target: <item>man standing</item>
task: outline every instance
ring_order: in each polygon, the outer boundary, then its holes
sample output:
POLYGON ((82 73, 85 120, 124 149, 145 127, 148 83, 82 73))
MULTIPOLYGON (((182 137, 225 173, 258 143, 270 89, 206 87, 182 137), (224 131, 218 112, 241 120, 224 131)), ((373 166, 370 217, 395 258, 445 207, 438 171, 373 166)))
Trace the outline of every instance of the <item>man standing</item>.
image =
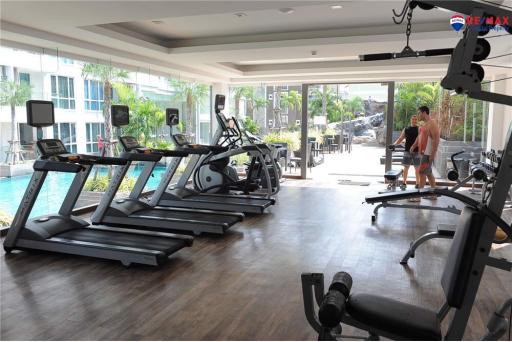
POLYGON ((418 136, 417 115, 412 115, 410 122, 410 126, 403 129, 399 137, 394 143, 395 146, 401 143, 405 140, 405 150, 402 163, 403 167, 403 185, 407 186, 408 171, 411 165, 413 165, 415 170, 416 179, 415 183, 417 188, 419 184, 419 159, 417 155, 417 147, 415 150, 411 150, 411 147, 415 142, 418 136))
POLYGON ((430 187, 435 189, 436 182, 432 172, 432 165, 435 159, 439 144, 440 136, 438 125, 429 115, 429 108, 425 106, 420 106, 417 114, 419 119, 425 123, 420 128, 418 137, 415 142, 411 147, 410 151, 412 152, 417 146, 420 154, 420 160, 419 173, 420 177, 419 188, 424 188, 426 183, 426 178, 428 178, 430 187))

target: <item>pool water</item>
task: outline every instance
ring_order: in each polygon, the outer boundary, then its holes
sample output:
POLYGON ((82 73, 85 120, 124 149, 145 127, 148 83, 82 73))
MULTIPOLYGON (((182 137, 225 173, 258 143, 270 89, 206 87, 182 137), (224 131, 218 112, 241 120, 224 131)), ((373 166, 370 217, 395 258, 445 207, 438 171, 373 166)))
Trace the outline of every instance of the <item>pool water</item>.
MULTIPOLYGON (((58 212, 67 191, 72 182, 74 175, 70 173, 50 172, 48 174, 31 213, 30 217, 52 214, 58 212)), ((16 212, 30 180, 32 175, 24 175, 8 178, 0 178, 0 210, 5 212, 11 216, 14 216, 16 212)), ((156 166, 153 172, 153 177, 150 177, 144 190, 156 189, 162 175, 165 171, 165 166, 156 166)), ((132 166, 128 172, 128 176, 133 177, 139 176, 142 170, 142 166, 132 166)), ((107 171, 105 168, 99 168, 99 174, 105 175, 107 171)), ((95 170, 94 168, 89 177, 93 177, 95 170)))

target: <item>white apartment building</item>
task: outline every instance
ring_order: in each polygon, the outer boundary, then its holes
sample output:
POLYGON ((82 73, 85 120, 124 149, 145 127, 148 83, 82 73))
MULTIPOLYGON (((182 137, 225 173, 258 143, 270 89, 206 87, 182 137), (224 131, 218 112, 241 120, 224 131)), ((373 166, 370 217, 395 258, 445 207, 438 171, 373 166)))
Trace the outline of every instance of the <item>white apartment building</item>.
MULTIPOLYGON (((13 67, 17 68, 20 81, 29 83, 32 91, 31 99, 53 100, 55 107, 55 126, 43 129, 44 136, 61 139, 65 144, 69 151, 80 153, 98 152, 98 135, 102 135, 104 128, 102 111, 103 101, 103 86, 101 82, 89 79, 85 80, 82 76, 82 69, 83 63, 69 59, 1 47, 0 52, 0 71, 3 79, 13 79, 13 67)), ((151 75, 147 72, 130 72, 125 83, 132 85, 138 96, 144 96, 164 105, 170 105, 173 93, 167 77, 151 75)), ((18 106, 16 110, 16 121, 18 128, 18 137, 25 151, 26 159, 31 159, 35 156, 30 151, 36 138, 36 130, 26 125, 26 111, 25 106, 18 106)), ((0 109, 0 163, 4 163, 9 147, 8 142, 11 138, 11 108, 4 104, 0 109)), ((209 141, 211 116, 209 103, 210 98, 197 108, 196 117, 196 135, 200 143, 209 141)), ((168 131, 163 127, 163 131, 168 135, 168 131)))

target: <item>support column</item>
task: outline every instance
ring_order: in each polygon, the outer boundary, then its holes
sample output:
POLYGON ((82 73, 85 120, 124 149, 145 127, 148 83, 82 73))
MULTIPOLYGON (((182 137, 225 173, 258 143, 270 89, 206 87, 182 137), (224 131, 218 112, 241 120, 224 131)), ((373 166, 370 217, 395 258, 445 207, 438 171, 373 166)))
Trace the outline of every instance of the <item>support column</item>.
POLYGON ((307 160, 307 152, 308 118, 308 94, 309 84, 302 84, 302 104, 301 127, 301 155, 304 162, 301 163, 301 179, 306 179, 307 175, 307 167, 308 169, 307 160))
POLYGON ((395 82, 388 82, 388 101, 386 119, 386 142, 385 140, 386 147, 385 170, 386 172, 390 170, 392 165, 392 151, 387 148, 387 145, 391 143, 392 139, 393 130, 394 110, 394 100, 395 86, 395 82))

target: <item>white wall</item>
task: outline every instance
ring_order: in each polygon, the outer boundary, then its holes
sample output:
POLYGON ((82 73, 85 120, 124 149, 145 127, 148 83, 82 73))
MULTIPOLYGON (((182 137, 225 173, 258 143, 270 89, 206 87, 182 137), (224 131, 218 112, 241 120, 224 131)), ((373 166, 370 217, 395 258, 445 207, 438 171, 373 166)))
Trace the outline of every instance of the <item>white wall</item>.
MULTIPOLYGON (((492 148, 498 150, 503 149, 509 128, 512 123, 512 107, 500 104, 489 103, 489 121, 487 145, 489 149, 492 148)), ((493 92, 512 96, 512 79, 495 82, 491 83, 491 92, 493 92)), ((512 76, 509 74, 502 74, 494 77, 492 80, 500 79, 512 76)))

